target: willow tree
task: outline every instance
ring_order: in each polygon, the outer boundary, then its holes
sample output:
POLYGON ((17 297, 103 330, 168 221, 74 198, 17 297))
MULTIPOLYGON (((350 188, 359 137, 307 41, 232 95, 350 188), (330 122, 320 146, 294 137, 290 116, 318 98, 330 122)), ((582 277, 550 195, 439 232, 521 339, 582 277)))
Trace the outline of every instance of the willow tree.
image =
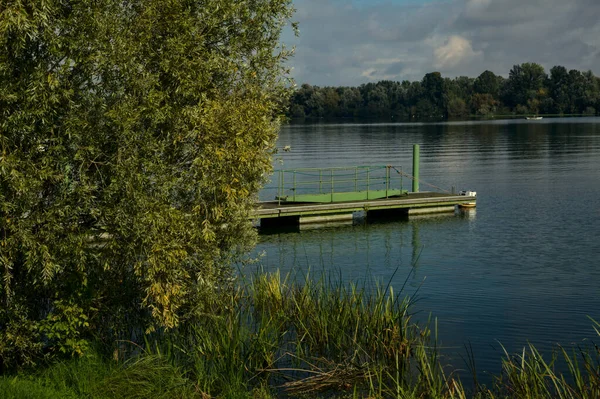
POLYGON ((291 53, 279 43, 280 32, 292 16, 291 0, 105 0, 97 2, 62 0, 7 0, 0 8, 0 271, 2 275, 0 294, 0 364, 29 361, 38 350, 76 352, 85 350, 87 332, 115 333, 135 321, 145 329, 174 327, 202 312, 224 285, 232 260, 253 244, 254 234, 247 218, 256 195, 270 169, 270 155, 276 136, 282 106, 288 93, 284 61, 291 53))

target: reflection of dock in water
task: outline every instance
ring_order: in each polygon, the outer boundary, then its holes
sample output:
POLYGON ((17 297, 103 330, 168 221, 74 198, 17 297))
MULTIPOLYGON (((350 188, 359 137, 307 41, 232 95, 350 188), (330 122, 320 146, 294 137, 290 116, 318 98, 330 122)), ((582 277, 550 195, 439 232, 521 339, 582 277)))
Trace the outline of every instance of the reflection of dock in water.
POLYGON ((355 281, 359 279, 372 282, 388 280, 399 266, 398 276, 402 276, 394 284, 395 289, 400 286, 410 273, 412 282, 423 280, 424 276, 419 270, 437 263, 436 257, 440 247, 445 248, 446 240, 439 240, 439 232, 451 232, 451 236, 461 236, 470 228, 471 216, 459 209, 452 213, 441 213, 402 218, 385 218, 374 221, 359 220, 352 224, 341 225, 329 224, 316 228, 311 225, 305 225, 287 229, 276 228, 261 231, 257 252, 261 257, 261 265, 268 270, 278 269, 284 273, 300 271, 299 277, 307 270, 317 271, 322 270, 337 272, 343 272, 339 277, 346 281, 355 281))

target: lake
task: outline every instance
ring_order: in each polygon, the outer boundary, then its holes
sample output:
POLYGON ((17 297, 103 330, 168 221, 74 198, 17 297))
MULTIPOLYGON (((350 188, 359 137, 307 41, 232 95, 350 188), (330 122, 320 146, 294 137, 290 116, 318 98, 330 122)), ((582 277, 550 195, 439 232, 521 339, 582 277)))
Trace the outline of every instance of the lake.
MULTIPOLYGON (((472 345, 479 374, 500 372, 501 343, 512 353, 530 342, 547 354, 554 344, 585 344, 588 339, 598 340, 588 316, 600 321, 600 118, 557 118, 538 121, 512 120, 426 124, 298 124, 283 126, 277 147, 291 146, 289 153, 281 151, 276 155, 275 168, 322 167, 389 164, 402 167, 410 174, 413 144, 421 145, 421 190, 426 192, 431 186, 478 191, 477 209, 471 211, 402 220, 261 236, 257 252, 263 253, 262 264, 266 270, 299 271, 332 271, 346 281, 391 283, 398 290, 406 283, 405 292, 419 298, 414 307, 416 320, 425 321, 430 314, 438 320, 439 337, 447 363, 464 369, 465 344, 472 345)), ((407 178, 404 189, 411 189, 407 178)))

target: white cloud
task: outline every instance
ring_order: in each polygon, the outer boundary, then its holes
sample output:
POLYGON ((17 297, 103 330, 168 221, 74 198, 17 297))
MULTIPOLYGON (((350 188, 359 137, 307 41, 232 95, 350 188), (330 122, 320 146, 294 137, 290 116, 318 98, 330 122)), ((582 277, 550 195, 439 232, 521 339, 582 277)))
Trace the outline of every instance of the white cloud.
POLYGON ((451 35, 442 46, 436 48, 434 52, 435 58, 434 67, 446 70, 465 63, 474 61, 474 59, 481 58, 482 52, 473 50, 471 42, 465 38, 458 35, 451 35))
POLYGON ((373 76, 377 73, 377 70, 374 68, 369 68, 369 69, 362 71, 361 76, 371 79, 370 78, 373 76))

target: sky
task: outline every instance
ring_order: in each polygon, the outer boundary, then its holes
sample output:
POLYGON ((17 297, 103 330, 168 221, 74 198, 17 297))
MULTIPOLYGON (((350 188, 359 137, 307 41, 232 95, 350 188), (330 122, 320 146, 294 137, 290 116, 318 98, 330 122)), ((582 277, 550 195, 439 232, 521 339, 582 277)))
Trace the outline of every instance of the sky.
POLYGON ((561 65, 568 69, 591 70, 600 77, 600 0, 293 0, 297 11, 293 19, 299 23, 300 36, 296 37, 287 29, 282 38, 286 45, 296 47, 295 55, 289 64, 297 84, 307 83, 320 86, 357 86, 364 83, 385 80, 421 80, 426 73, 438 71, 445 77, 469 76, 476 77, 486 69, 506 77, 513 65, 528 62, 540 63, 548 71, 552 66, 561 65))

